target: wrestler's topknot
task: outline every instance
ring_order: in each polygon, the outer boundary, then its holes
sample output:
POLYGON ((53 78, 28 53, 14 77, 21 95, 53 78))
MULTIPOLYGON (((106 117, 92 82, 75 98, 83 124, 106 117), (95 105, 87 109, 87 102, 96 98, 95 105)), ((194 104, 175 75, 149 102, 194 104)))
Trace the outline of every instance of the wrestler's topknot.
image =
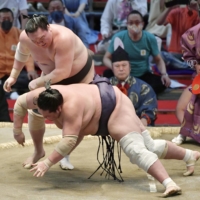
POLYGON ((28 20, 25 26, 25 31, 27 34, 30 33, 35 33, 33 32, 37 31, 38 28, 41 28, 43 30, 48 30, 47 26, 49 25, 48 21, 46 17, 47 16, 41 15, 37 15, 35 14, 31 17, 23 15, 24 18, 28 18, 28 20))
POLYGON ((61 93, 56 89, 51 88, 51 80, 50 80, 46 82, 45 81, 45 86, 46 90, 39 94, 39 96, 37 100, 37 104, 40 109, 45 110, 49 110, 51 112, 56 112, 57 108, 63 104, 63 97, 61 93))
POLYGON ((50 91, 51 89, 50 85, 51 87, 51 80, 47 81, 46 80, 45 85, 46 91, 50 91))

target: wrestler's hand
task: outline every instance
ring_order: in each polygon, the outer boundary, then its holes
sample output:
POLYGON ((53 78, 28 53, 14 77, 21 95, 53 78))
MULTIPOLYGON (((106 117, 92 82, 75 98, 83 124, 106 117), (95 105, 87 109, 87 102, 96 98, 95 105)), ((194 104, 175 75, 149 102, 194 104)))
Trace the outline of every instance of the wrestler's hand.
POLYGON ((25 136, 23 132, 20 133, 22 134, 17 133, 19 134, 14 134, 14 137, 17 142, 21 145, 24 146, 25 140, 25 136))
POLYGON ((9 77, 5 82, 3 86, 4 90, 7 92, 11 92, 12 91, 11 86, 15 84, 16 80, 15 78, 11 77, 9 77))
POLYGON ((162 83, 167 87, 169 87, 171 83, 171 81, 169 77, 167 76, 169 75, 162 75, 161 78, 162 83))
POLYGON ((37 177, 41 177, 47 172, 49 168, 44 162, 45 161, 42 161, 34 164, 32 164, 33 168, 29 171, 31 172, 35 171, 33 175, 33 176, 37 177))
POLYGON ((38 77, 38 73, 37 75, 36 71, 30 71, 28 72, 27 73, 28 79, 31 80, 36 79, 38 77))
POLYGON ((31 81, 30 82, 28 86, 29 90, 33 90, 37 88, 38 88, 36 80, 38 79, 35 79, 31 81))

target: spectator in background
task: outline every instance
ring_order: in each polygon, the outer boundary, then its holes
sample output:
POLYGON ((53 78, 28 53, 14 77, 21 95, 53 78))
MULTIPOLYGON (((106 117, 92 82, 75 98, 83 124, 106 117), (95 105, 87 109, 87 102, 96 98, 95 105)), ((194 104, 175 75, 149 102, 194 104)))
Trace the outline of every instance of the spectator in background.
POLYGON ((62 0, 63 4, 65 8, 65 14, 72 18, 73 20, 75 25, 73 30, 75 34, 79 36, 87 48, 89 47, 89 44, 93 44, 93 43, 97 42, 98 38, 98 32, 90 29, 88 23, 84 10, 87 4, 87 0, 62 0))
POLYGON ((28 10, 28 7, 27 0, 0 0, 0 9, 3 8, 8 8, 12 10, 14 17, 13 25, 18 28, 20 29, 24 29, 25 27, 25 25, 27 21, 27 19, 24 19, 21 14, 28 15, 27 8, 28 10), (20 25, 19 18, 20 16, 21 23, 20 25))
POLYGON ((123 44, 125 49, 129 55, 131 67, 131 76, 133 76, 141 79, 150 85, 154 90, 156 94, 160 93, 170 86, 170 80, 166 71, 165 64, 161 57, 159 53, 157 42, 155 36, 150 33, 146 31, 142 30, 144 25, 143 18, 140 12, 134 10, 128 15, 127 22, 127 26, 128 30, 121 31, 115 34, 112 39, 108 49, 104 56, 103 61, 108 68, 112 69, 112 64, 111 60, 112 58, 112 54, 114 51, 114 43, 116 36, 121 40, 123 44), (151 54, 155 62, 161 75, 161 76, 156 75, 151 73, 149 58, 151 54))
POLYGON ((157 100, 155 92, 153 90, 150 85, 149 85, 143 81, 130 75, 130 70, 131 70, 130 66, 128 53, 120 46, 113 52, 112 57, 112 70, 114 74, 114 77, 111 77, 110 81, 112 85, 116 85, 119 89, 131 99, 137 115, 145 126, 149 125, 153 125, 156 118, 157 104, 157 100))
POLYGON ((200 91, 200 65, 195 66, 197 74, 193 81, 192 86, 188 87, 182 94, 178 102, 179 107, 183 108, 177 113, 179 118, 178 118, 181 125, 181 128, 178 136, 173 139, 172 142, 178 145, 180 145, 185 142, 187 137, 189 137, 200 143, 200 128, 199 113, 200 107, 199 109, 200 103, 200 95, 199 97, 200 91))
POLYGON ((165 10, 160 16, 157 20, 158 25, 165 25, 170 24, 172 28, 172 30, 171 41, 167 50, 168 51, 162 51, 162 56, 164 60, 168 67, 171 67, 172 69, 176 68, 180 68, 184 69, 185 68, 189 68, 189 66, 183 61, 182 56, 181 43, 180 45, 181 36, 190 28, 194 26, 200 22, 199 13, 198 15, 199 10, 199 6, 197 1, 192 0, 188 5, 178 5, 165 9, 165 10))
POLYGON ((43 4, 44 3, 39 2, 35 2, 29 1, 33 3, 28 3, 28 11, 33 12, 48 12, 48 11, 43 4))
MULTIPOLYGON (((65 14, 64 13, 64 6, 62 2, 62 0, 50 0, 48 7, 49 14, 48 18, 48 22, 52 24, 58 24, 66 27, 74 31, 75 26, 79 24, 75 24, 73 19, 69 16, 65 14)), ((85 40, 85 38, 82 38, 82 40, 85 40)), ((80 31, 84 31, 82 30, 80 29, 80 31)), ((86 44, 87 46, 87 43, 86 44)))
MULTIPOLYGON (((186 136, 193 137, 195 128, 194 130, 193 124, 195 125, 196 120, 199 118, 199 113, 198 115, 199 110, 198 106, 199 102, 199 94, 192 94, 191 90, 191 86, 187 87, 189 88, 186 88, 179 99, 176 110, 176 114, 179 121, 182 125, 184 125, 182 131, 171 141, 178 145, 182 144, 186 139, 186 136), (188 113, 187 109, 191 109, 190 114, 194 115, 188 120, 189 124, 188 123, 184 124, 183 121, 185 116, 187 120, 188 118, 188 113), (187 130, 190 130, 190 133, 187 132, 187 130)), ((197 24, 197 25, 189 29, 182 35, 181 40, 181 44, 183 55, 183 59, 189 64, 191 68, 195 69, 195 75, 199 76, 200 72, 200 50, 199 52, 200 46, 199 40, 200 34, 200 24, 197 24)), ((198 123, 195 130, 199 130, 198 126, 199 122, 198 123)), ((200 88, 199 87, 199 82, 197 86, 196 84, 196 89, 200 88)), ((199 132, 197 132, 194 134, 198 135, 199 135, 199 132)), ((200 140, 197 141, 200 142, 200 140)))
POLYGON ((108 42, 114 33, 118 32, 118 31, 126 29, 127 17, 129 13, 133 10, 138 10, 144 17, 147 13, 147 0, 108 0, 104 9, 103 13, 101 17, 101 32, 102 38, 103 40, 98 44, 97 49, 100 53, 101 52, 105 53, 109 44, 109 42, 108 42))
POLYGON ((150 3, 150 8, 148 20, 148 23, 145 29, 147 31, 163 39, 167 38, 166 39, 166 45, 168 46, 170 42, 171 38, 171 26, 172 25, 168 24, 164 26, 165 25, 157 25, 157 20, 160 15, 164 12, 166 8, 164 2, 164 0, 151 0, 150 3))
MULTIPOLYGON (((185 89, 184 90, 179 99, 177 103, 176 110, 176 116, 180 124, 182 124, 184 118, 184 114, 188 104, 192 96, 191 87, 192 86, 190 86, 185 89)), ((173 137, 172 142, 178 145, 180 145, 186 140, 186 136, 184 136, 180 134, 179 134, 174 138, 173 137)))
MULTIPOLYGON (((13 27, 13 21, 14 19, 13 14, 11 10, 7 8, 4 8, 0 9, 0 26, 1 24, 0 31, 0 63, 0 121, 8 121, 9 123, 10 119, 8 109, 8 105, 6 99, 6 94, 3 89, 3 84, 10 74, 12 69, 16 47, 19 40, 19 37, 21 32, 22 31, 15 27, 13 27)), ((34 69, 34 65, 33 61, 30 56, 30 58, 26 65, 28 73, 27 74, 26 70, 22 71, 16 84, 12 87, 15 88, 19 93, 19 89, 24 89, 28 90, 28 84, 30 79, 33 79, 37 77, 37 75, 34 69)))

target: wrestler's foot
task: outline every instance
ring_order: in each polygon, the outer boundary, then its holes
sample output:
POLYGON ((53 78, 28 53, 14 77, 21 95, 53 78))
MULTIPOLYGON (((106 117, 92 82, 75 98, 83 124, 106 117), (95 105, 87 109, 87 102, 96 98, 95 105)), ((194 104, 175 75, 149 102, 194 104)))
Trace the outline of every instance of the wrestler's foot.
POLYGON ((23 167, 27 169, 29 169, 33 166, 31 165, 35 163, 43 157, 45 156, 45 152, 44 151, 40 153, 34 153, 33 155, 26 159, 27 160, 23 163, 23 167))
POLYGON ((67 170, 67 169, 71 170, 75 168, 74 167, 70 162, 69 157, 69 155, 65 156, 60 162, 60 165, 63 170, 67 170))
POLYGON ((181 145, 184 141, 185 143, 186 138, 187 137, 180 134, 178 136, 172 139, 172 142, 176 144, 177 145, 181 145))
POLYGON ((190 159, 186 162, 187 170, 185 173, 182 174, 185 176, 189 176, 193 174, 194 172, 195 163, 197 162, 200 157, 200 152, 196 151, 192 151, 192 153, 190 159))
POLYGON ((180 195, 181 193, 182 192, 180 187, 175 184, 176 185, 172 185, 168 186, 162 196, 163 197, 165 198, 168 197, 176 195, 180 195))

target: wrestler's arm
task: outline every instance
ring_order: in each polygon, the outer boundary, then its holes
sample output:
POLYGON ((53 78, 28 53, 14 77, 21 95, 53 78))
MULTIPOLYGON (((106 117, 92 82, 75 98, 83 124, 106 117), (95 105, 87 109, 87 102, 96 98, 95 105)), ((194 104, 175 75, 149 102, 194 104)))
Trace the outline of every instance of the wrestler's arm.
POLYGON ((45 89, 41 88, 39 88, 39 89, 26 93, 18 97, 18 98, 15 103, 14 107, 13 122, 13 129, 14 137, 19 144, 24 145, 25 139, 22 129, 22 124, 23 126, 24 119, 27 113, 28 108, 29 109, 34 109, 38 107, 34 104, 34 100, 36 96, 37 99, 38 94, 45 89))
POLYGON ((21 71, 25 65, 25 64, 28 60, 30 55, 30 53, 25 43, 25 33, 23 30, 20 35, 19 42, 17 46, 16 53, 15 51, 15 56, 13 64, 13 67, 9 77, 5 82, 4 85, 4 89, 6 92, 10 92, 11 90, 11 86, 14 85, 21 71))
MULTIPOLYGON (((70 32, 71 39, 70 37, 59 40, 56 44, 54 60, 55 62, 55 69, 50 73, 42 77, 40 77, 34 80, 35 82, 36 80, 36 87, 39 87, 44 86, 45 82, 46 81, 51 80, 51 84, 53 84, 65 79, 69 77, 71 73, 72 69, 72 65, 73 65, 75 48, 74 41, 74 34, 73 36, 70 32), (62 45, 66 43, 67 42, 63 40, 68 40, 67 45, 62 45)), ((36 88, 32 88, 30 89, 34 89, 36 88)))
POLYGON ((39 177, 43 176, 50 167, 58 162, 64 157, 70 153, 80 142, 82 140, 83 136, 79 135, 82 126, 83 114, 84 110, 82 106, 81 107, 80 102, 78 103, 79 100, 75 99, 71 99, 69 104, 67 101, 67 105, 63 105, 62 109, 63 117, 63 137, 59 143, 57 145, 54 150, 48 157, 48 158, 43 161, 37 163, 33 165, 34 167, 29 171, 35 171, 33 175, 34 176, 39 177))
POLYGON ((22 31, 20 35, 19 40, 15 54, 15 57, 13 67, 14 68, 21 71, 22 69, 25 65, 25 64, 28 60, 30 55, 30 51, 26 43, 27 43, 27 36, 25 32, 26 31, 22 31))

